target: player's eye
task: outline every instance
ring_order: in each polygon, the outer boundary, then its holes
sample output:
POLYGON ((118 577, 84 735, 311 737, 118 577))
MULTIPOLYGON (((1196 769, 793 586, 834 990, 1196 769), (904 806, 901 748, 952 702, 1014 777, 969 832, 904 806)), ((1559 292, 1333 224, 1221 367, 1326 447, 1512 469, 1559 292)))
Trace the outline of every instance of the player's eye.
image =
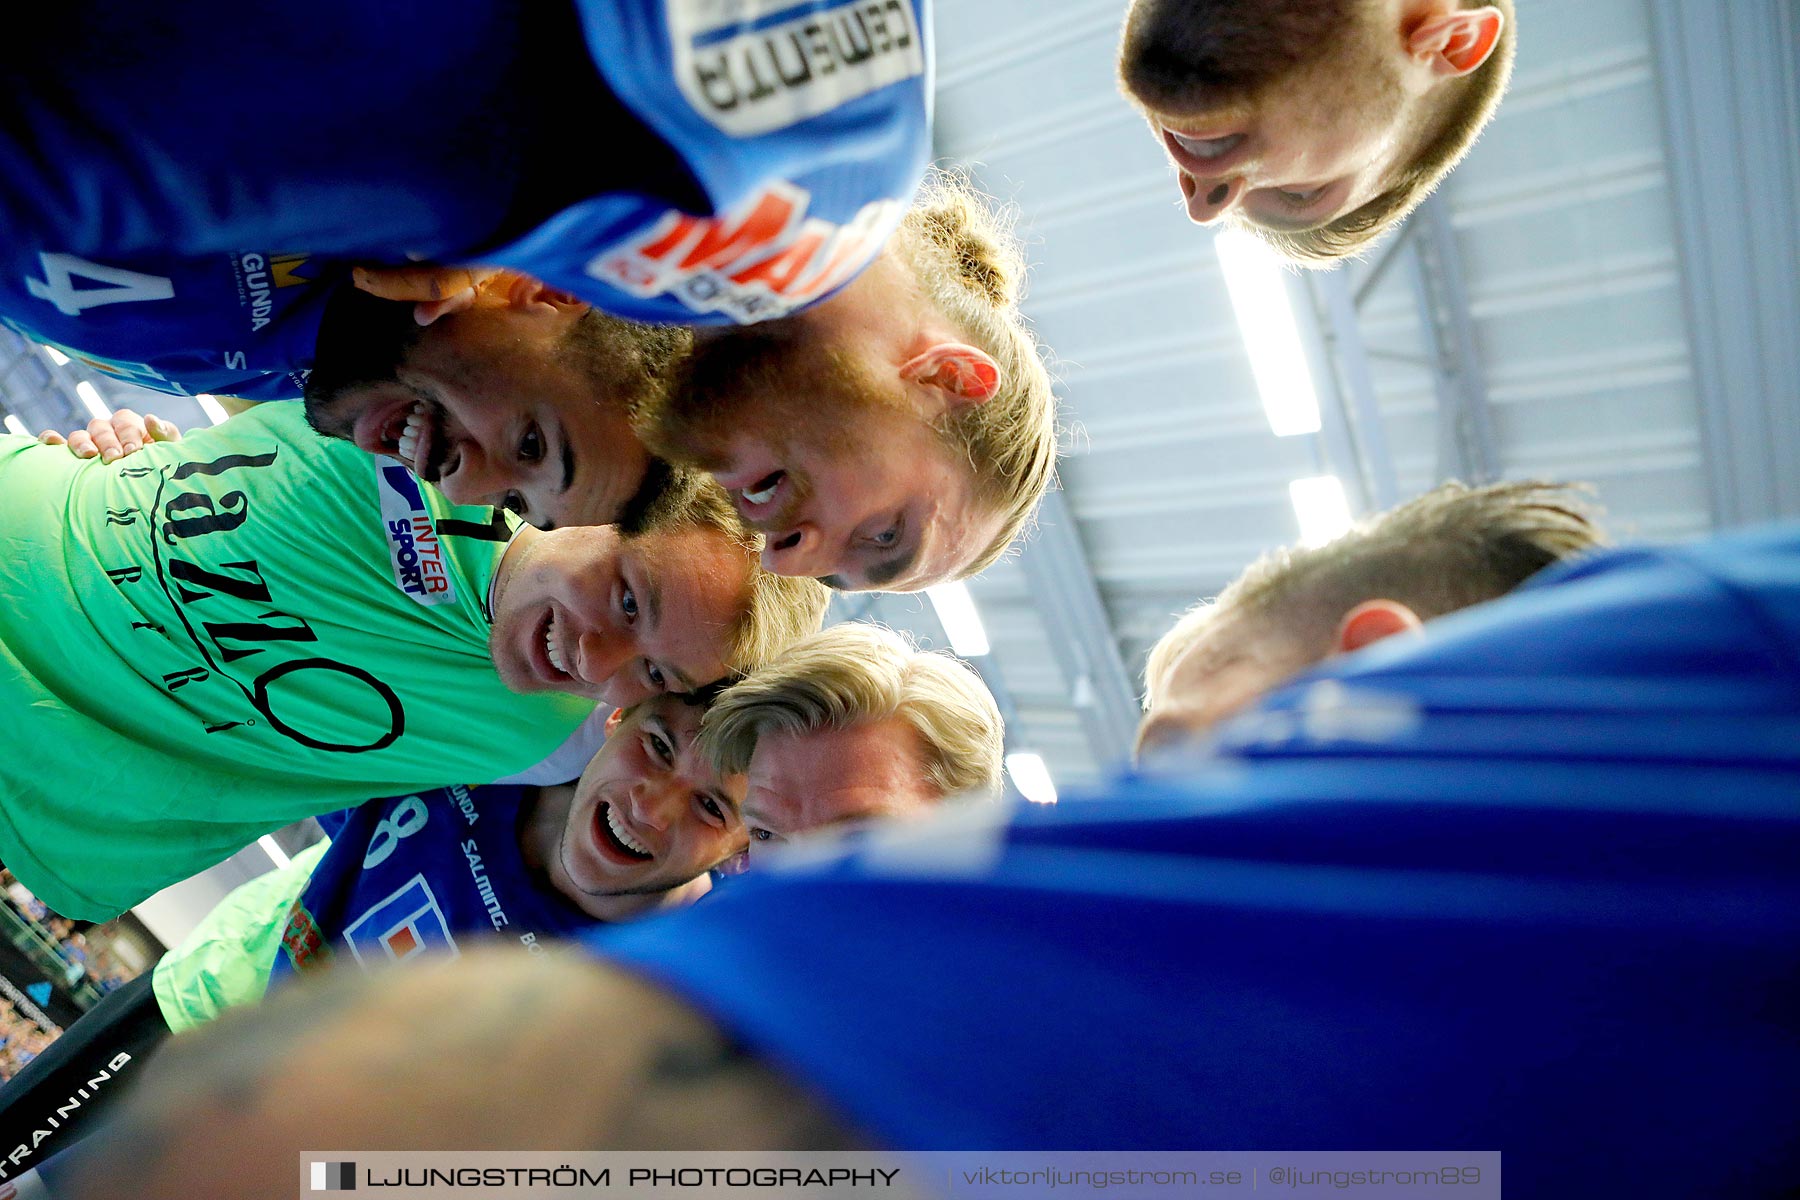
POLYGON ((893 546, 899 541, 902 534, 904 523, 902 519, 897 517, 892 525, 880 532, 864 539, 867 544, 879 548, 885 548, 893 546))
POLYGON ((544 457, 545 449, 543 436, 537 424, 531 424, 521 437, 518 446, 518 458, 523 463, 536 463, 544 457))
POLYGON ((523 518, 526 514, 528 506, 522 494, 515 490, 507 492, 502 500, 501 507, 523 518))
POLYGON ((726 825, 725 817, 720 805, 710 796, 702 793, 695 796, 704 813, 722 828, 726 825))
POLYGON ((674 753, 668 742, 660 736, 652 732, 646 734, 646 741, 654 758, 666 766, 674 762, 674 753))
POLYGON ((1278 195, 1281 200, 1288 205, 1295 208, 1303 208, 1311 204, 1320 198, 1326 190, 1326 184, 1308 191, 1293 191, 1282 189, 1278 190, 1278 195))
POLYGON ((761 842, 768 842, 773 840, 775 836, 772 831, 758 827, 752 827, 749 831, 749 836, 751 840, 761 842))
POLYGON ((653 663, 646 659, 645 666, 646 678, 652 686, 659 689, 663 688, 665 679, 664 673, 653 663))
POLYGON ((631 587, 627 586, 622 589, 620 600, 620 609, 628 622, 634 622, 638 615, 639 610, 637 600, 631 587))

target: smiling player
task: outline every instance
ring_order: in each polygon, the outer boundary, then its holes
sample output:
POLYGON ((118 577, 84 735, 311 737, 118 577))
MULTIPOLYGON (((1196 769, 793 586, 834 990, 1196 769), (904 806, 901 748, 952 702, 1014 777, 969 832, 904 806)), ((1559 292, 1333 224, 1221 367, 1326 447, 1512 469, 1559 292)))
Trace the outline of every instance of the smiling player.
MULTIPOLYGON (((666 482, 667 468, 648 457, 640 438, 668 460, 710 470, 730 492, 744 521, 768 536, 763 565, 776 574, 817 577, 840 589, 910 591, 977 572, 998 559, 1021 532, 1055 471, 1056 431, 1052 383, 1019 306, 1026 268, 1008 217, 956 176, 934 172, 878 262, 834 296, 800 313, 737 330, 702 331, 687 354, 687 334, 611 320, 555 289, 513 272, 486 277, 457 309, 419 332, 406 308, 339 286, 320 316, 299 291, 277 315, 305 336, 304 359, 269 330, 258 340, 280 396, 305 363, 308 412, 320 431, 408 461, 455 500, 507 506, 538 526, 616 520, 632 525, 666 482)), ((181 390, 231 390, 210 371, 222 351, 157 355, 164 342, 185 347, 186 294, 171 289, 57 318, 28 280, 10 293, 0 276, 0 317, 24 312, 68 347, 154 362, 112 367, 139 371, 140 381, 181 390)))
POLYGON ((597 698, 621 705, 749 669, 819 624, 827 596, 816 583, 775 579, 756 568, 756 544, 716 492, 702 489, 650 518, 651 530, 634 537, 604 526, 534 531, 486 508, 455 508, 419 486, 403 466, 312 435, 297 405, 265 405, 213 428, 106 465, 19 437, 0 438, 0 497, 9 503, 9 551, 0 572, 0 701, 15 736, 41 753, 0 760, 0 858, 59 912, 91 919, 113 914, 290 821, 380 793, 397 794, 450 779, 545 781, 568 778, 593 751, 585 725, 597 698))
POLYGON ((154 1049, 169 1037, 208 1022, 226 1008, 254 1002, 296 973, 460 955, 464 947, 494 938, 537 952, 553 938, 675 907, 706 892, 709 872, 744 851, 745 831, 737 815, 745 780, 715 773, 696 746, 701 716, 714 691, 702 697, 657 696, 609 719, 607 739, 577 784, 546 787, 450 787, 381 800, 324 819, 332 838, 298 855, 289 866, 245 884, 221 902, 184 943, 137 980, 110 994, 0 1091, 0 1130, 44 1130, 31 1144, 33 1165, 87 1134, 154 1049), (73 1107, 66 1101, 98 1075, 110 1081, 73 1107))
POLYGON ((727 690, 706 717, 701 737, 703 750, 720 773, 746 775, 749 783, 742 814, 753 846, 782 843, 814 830, 924 817, 953 799, 990 799, 1000 794, 1005 727, 994 699, 975 671, 947 654, 919 651, 901 634, 863 622, 845 622, 807 637, 727 690))
POLYGON ((1159 143, 1173 162, 1186 212, 1199 225, 1225 220, 1246 227, 1298 262, 1327 265, 1360 251, 1401 220, 1455 167, 1497 108, 1510 75, 1517 37, 1512 0, 1485 4, 1454 0, 1132 0, 1120 49, 1119 76, 1128 98, 1144 112, 1159 143))
POLYGON ((765 535, 764 566, 777 574, 813 576, 842 590, 913 591, 978 572, 998 560, 1023 529, 1054 473, 1057 430, 1052 381, 1019 308, 1026 267, 1009 217, 957 175, 934 171, 882 257, 853 283, 823 303, 789 317, 739 329, 700 331, 667 392, 647 413, 646 441, 666 458, 706 469, 729 491, 743 519, 765 535))

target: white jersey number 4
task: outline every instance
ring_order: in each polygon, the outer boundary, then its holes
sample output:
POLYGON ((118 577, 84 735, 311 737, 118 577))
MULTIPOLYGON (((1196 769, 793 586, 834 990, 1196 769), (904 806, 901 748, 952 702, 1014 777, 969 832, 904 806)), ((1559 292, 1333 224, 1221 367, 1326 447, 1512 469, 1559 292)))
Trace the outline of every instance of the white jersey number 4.
POLYGON ((28 278, 24 280, 32 296, 51 302, 64 315, 80 316, 86 309, 110 304, 168 299, 174 297, 174 288, 169 278, 98 264, 70 255, 58 253, 39 253, 45 279, 28 278), (74 283, 78 278, 101 286, 77 289, 74 283))

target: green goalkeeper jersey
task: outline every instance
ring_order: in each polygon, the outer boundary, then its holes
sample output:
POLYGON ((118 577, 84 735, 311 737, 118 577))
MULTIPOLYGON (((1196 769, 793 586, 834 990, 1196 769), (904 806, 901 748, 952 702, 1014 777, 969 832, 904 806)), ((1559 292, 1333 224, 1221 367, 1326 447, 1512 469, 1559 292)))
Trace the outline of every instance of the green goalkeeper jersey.
POLYGON ((262 834, 304 816, 451 781, 481 783, 517 774, 553 754, 593 710, 593 701, 559 694, 516 695, 503 686, 489 656, 488 592, 513 530, 507 518, 486 507, 454 507, 397 464, 312 433, 298 404, 269 404, 175 443, 154 444, 111 465, 8 435, 0 444, 0 860, 53 908, 74 918, 103 919, 218 861, 262 834))

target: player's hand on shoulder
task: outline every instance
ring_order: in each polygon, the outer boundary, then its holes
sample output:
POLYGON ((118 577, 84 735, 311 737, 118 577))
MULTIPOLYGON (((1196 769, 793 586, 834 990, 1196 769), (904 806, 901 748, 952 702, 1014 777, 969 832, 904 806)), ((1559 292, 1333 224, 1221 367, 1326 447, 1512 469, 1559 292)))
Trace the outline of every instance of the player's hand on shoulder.
POLYGON ((109 417, 95 418, 84 428, 75 430, 66 436, 54 431, 44 431, 37 440, 44 445, 65 445, 75 457, 85 459, 98 457, 109 463, 134 453, 151 443, 172 441, 180 439, 180 430, 172 423, 154 415, 141 415, 132 410, 123 408, 114 411, 109 417))
POLYGON ((441 316, 466 309, 473 305, 478 288, 501 273, 501 268, 479 267, 448 267, 429 264, 414 266, 355 267, 352 280, 357 288, 382 299, 415 303, 414 320, 421 326, 428 326, 441 316))

